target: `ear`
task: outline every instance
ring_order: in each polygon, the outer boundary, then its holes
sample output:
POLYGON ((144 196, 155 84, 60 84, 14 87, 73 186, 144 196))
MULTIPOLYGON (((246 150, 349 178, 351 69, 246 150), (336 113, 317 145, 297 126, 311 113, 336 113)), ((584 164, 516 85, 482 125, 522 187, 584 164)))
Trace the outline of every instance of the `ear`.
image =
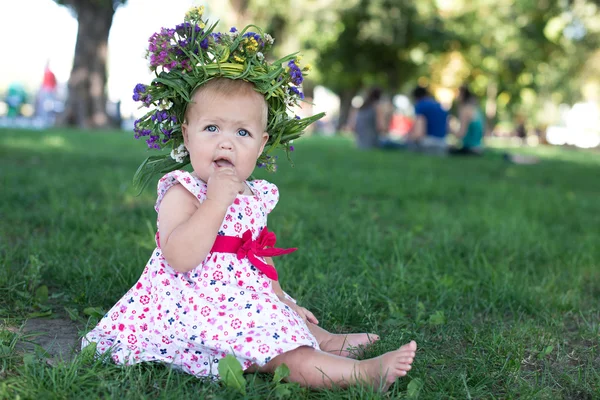
POLYGON ((184 144, 187 149, 188 145, 188 126, 187 122, 184 122, 181 127, 182 131, 183 141, 184 139, 184 144))
POLYGON ((261 155, 267 142, 269 138, 269 136, 268 132, 263 132, 261 140, 261 144, 258 154, 259 157, 261 155))

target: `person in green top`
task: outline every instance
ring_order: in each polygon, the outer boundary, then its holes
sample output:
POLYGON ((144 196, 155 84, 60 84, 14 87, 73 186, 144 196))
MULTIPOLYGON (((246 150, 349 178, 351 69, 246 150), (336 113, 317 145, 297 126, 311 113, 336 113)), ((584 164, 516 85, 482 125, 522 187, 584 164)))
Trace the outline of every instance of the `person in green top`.
POLYGON ((458 109, 460 128, 456 135, 460 142, 460 146, 449 150, 450 155, 481 155, 483 151, 484 122, 482 113, 477 103, 477 99, 473 94, 466 86, 462 86, 459 90, 458 103, 459 101, 458 109))
POLYGON ((13 118, 22 115, 21 111, 21 107, 26 103, 27 99, 27 94, 25 89, 23 85, 19 82, 14 82, 9 85, 7 92, 5 100, 8 106, 7 116, 13 118))

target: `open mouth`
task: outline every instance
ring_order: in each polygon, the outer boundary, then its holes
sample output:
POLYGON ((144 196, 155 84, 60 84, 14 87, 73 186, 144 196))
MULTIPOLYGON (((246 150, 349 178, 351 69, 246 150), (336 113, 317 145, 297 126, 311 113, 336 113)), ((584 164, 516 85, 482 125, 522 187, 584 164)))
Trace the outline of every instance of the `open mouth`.
POLYGON ((217 167, 221 168, 228 167, 233 168, 234 166, 232 162, 228 158, 224 157, 221 157, 214 160, 214 162, 217 167))

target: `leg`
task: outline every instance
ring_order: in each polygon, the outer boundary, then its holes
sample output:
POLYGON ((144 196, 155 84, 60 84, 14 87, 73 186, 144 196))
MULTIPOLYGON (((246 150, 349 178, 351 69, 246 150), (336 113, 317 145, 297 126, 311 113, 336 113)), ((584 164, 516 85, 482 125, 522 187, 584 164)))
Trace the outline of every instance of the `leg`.
POLYGON ((379 339, 378 335, 368 333, 334 334, 329 332, 315 324, 306 323, 310 330, 317 340, 322 351, 344 357, 355 358, 362 356, 366 347, 379 339))
POLYGON ((458 148, 451 148, 448 152, 452 155, 481 155, 481 152, 471 148, 462 146, 464 147, 458 148))
POLYGON ((290 368, 290 375, 287 380, 292 382, 296 382, 303 386, 314 388, 330 388, 334 386, 346 387, 363 382, 374 387, 387 391, 397 378, 405 376, 411 368, 417 347, 414 341, 376 358, 358 361, 330 354, 304 346, 277 356, 259 369, 253 368, 248 370, 273 373, 278 366, 284 363, 290 368))

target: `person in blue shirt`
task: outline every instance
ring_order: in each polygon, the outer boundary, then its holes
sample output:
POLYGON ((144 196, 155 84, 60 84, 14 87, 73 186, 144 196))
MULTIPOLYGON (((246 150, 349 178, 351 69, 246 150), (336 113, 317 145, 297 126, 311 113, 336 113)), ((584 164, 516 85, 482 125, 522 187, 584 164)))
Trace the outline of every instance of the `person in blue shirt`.
POLYGON ((442 107, 440 103, 433 98, 425 87, 417 86, 411 93, 415 103, 415 122, 412 129, 407 138, 407 147, 411 149, 429 154, 440 155, 446 155, 448 150, 446 139, 448 128, 448 112, 442 107))

